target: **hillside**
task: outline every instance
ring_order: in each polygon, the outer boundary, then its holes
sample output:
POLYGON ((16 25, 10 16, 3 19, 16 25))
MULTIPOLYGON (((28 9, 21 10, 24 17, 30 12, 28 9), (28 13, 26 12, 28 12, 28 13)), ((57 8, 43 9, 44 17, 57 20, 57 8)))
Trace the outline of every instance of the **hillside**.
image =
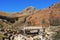
POLYGON ((58 3, 48 8, 40 10, 38 10, 31 6, 25 9, 21 12, 19 12, 11 14, 4 12, 0 12, 0 19, 6 20, 8 22, 12 23, 16 23, 16 20, 18 23, 19 20, 24 22, 28 24, 26 25, 35 26, 41 26, 42 25, 47 27, 51 25, 52 26, 56 25, 54 26, 59 25, 60 25, 60 20, 59 22, 60 18, 60 3, 58 3), (44 23, 43 24, 43 22, 44 22, 44 23))
MULTIPOLYGON (((33 27, 34 26, 35 27, 35 26, 41 27, 41 26, 45 28, 46 28, 45 31, 47 31, 49 33, 49 32, 54 32, 58 34, 55 34, 55 37, 54 37, 55 38, 55 40, 60 40, 60 3, 55 4, 47 8, 41 10, 37 10, 37 9, 31 6, 23 10, 22 12, 16 12, 16 13, 11 14, 7 12, 0 12, 0 39, 2 39, 3 35, 6 32, 8 33, 8 32, 13 32, 13 33, 22 30, 23 28, 27 26, 29 27, 29 26, 32 26, 33 27), (49 29, 48 31, 47 29, 49 29)), ((54 35, 53 36, 54 36, 54 35)))
POLYGON ((52 26, 56 26, 60 25, 60 9, 59 5, 60 7, 60 3, 56 3, 58 4, 51 6, 53 7, 46 8, 48 9, 39 10, 34 14, 30 17, 26 18, 28 19, 28 23, 31 25, 36 26, 41 26, 42 25, 47 27, 51 25, 52 26), (43 22, 44 20, 44 24, 43 22))

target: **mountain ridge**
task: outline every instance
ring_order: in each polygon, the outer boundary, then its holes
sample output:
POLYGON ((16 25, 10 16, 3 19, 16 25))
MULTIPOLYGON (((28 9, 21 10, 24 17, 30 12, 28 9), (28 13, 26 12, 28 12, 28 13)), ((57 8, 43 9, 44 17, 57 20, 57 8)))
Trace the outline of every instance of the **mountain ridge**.
POLYGON ((59 5, 60 3, 58 3, 48 8, 45 9, 42 9, 42 10, 38 10, 31 6, 22 11, 22 12, 17 12, 12 14, 6 13, 5 12, 0 12, 0 16, 2 16, 5 20, 8 20, 8 21, 14 21, 14 22, 22 19, 23 20, 29 24, 30 23, 30 25, 39 26, 39 25, 43 25, 41 23, 42 20, 45 20, 46 21, 46 24, 44 25, 49 26, 50 24, 49 22, 51 21, 51 26, 53 24, 51 20, 49 21, 50 18, 54 20, 53 18, 58 18, 60 20, 59 18, 60 18, 60 5, 59 5), (24 19, 21 18, 24 18, 24 19), (4 17, 5 17, 5 18, 4 17), (6 19, 5 19, 6 18, 6 19), (47 21, 46 21, 47 20, 47 21), (48 25, 47 25, 48 24, 48 25))

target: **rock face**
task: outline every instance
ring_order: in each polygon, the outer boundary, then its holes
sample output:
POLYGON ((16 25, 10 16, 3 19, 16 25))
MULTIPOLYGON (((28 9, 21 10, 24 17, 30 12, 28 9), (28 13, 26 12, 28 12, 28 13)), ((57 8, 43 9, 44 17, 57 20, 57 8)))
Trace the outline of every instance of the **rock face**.
POLYGON ((42 26, 44 24, 46 26, 48 26, 49 24, 49 14, 47 10, 40 10, 38 11, 30 17, 28 17, 28 23, 34 26, 42 26), (47 24, 48 25, 46 25, 46 24, 47 24))
POLYGON ((39 10, 34 14, 30 17, 28 17, 28 22, 30 25, 37 26, 42 26, 40 25, 47 27, 51 25, 52 26, 56 26, 60 25, 60 20, 59 22, 60 18, 60 6, 59 8, 60 4, 59 6, 60 3, 59 3, 55 5, 54 5, 51 7, 46 9, 40 10, 39 10))

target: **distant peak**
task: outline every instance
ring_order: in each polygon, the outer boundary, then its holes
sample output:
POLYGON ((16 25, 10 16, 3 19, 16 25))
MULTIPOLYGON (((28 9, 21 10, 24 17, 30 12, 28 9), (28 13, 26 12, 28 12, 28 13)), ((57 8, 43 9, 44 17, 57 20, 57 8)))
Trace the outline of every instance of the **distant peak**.
POLYGON ((34 13, 36 11, 35 7, 31 6, 28 7, 24 9, 25 10, 21 12, 25 13, 34 13))
POLYGON ((30 6, 25 9, 26 10, 34 10, 36 9, 32 6, 30 6))
POLYGON ((35 9, 35 7, 31 6, 27 7, 30 8, 35 9))

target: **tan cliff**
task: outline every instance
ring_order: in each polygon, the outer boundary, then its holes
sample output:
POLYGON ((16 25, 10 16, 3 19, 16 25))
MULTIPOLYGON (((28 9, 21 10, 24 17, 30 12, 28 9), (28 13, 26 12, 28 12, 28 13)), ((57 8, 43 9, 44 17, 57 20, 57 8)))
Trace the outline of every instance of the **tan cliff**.
POLYGON ((58 4, 52 6, 52 7, 41 10, 38 11, 30 17, 27 18, 28 21, 27 21, 29 25, 38 26, 40 26, 47 27, 51 25, 52 26, 56 26, 60 25, 60 20, 59 22, 60 18, 60 3, 56 3, 58 4))

